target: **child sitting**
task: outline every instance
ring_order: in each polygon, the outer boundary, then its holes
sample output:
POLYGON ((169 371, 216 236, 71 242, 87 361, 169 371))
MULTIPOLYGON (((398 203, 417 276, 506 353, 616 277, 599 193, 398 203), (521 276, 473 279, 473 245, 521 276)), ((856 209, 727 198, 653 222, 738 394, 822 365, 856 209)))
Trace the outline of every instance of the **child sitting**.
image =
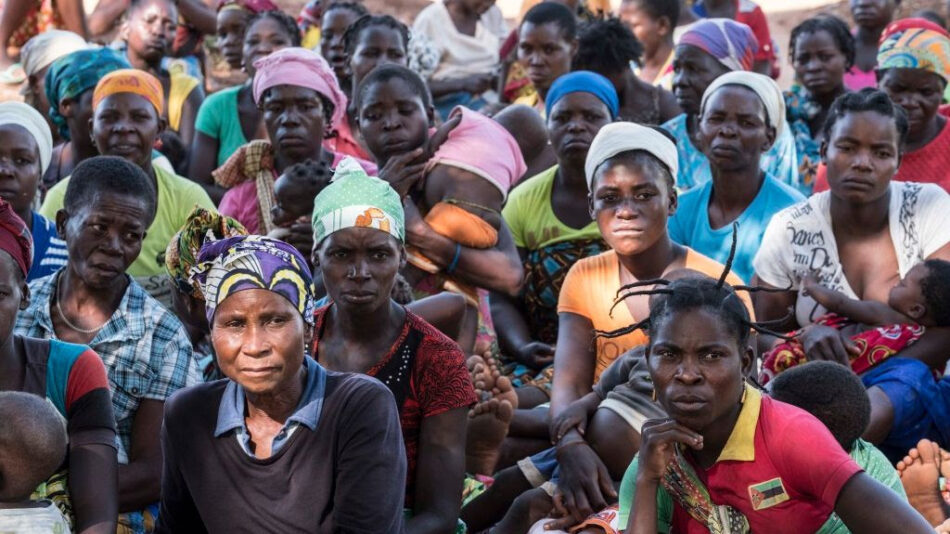
MULTIPOLYGON (((903 499, 907 497, 897 472, 882 452, 873 445, 860 438, 869 423, 871 406, 867 393, 860 379, 845 367, 828 361, 815 361, 794 368, 776 377, 771 386, 771 396, 775 399, 798 407, 812 414, 824 424, 844 449, 867 474, 895 492, 903 499)), ((844 525, 838 516, 833 512, 817 534, 840 532, 844 525)))
MULTIPOLYGON (((823 287, 813 278, 803 279, 803 289, 819 304, 830 312, 814 322, 838 329, 848 334, 856 348, 852 354, 851 365, 853 372, 860 374, 917 341, 927 327, 950 326, 950 262, 932 259, 914 266, 900 282, 890 290, 887 304, 874 301, 863 301, 850 298, 840 292, 823 287)), ((765 355, 759 380, 763 385, 786 369, 807 361, 803 347, 797 339, 777 344, 765 355)))
POLYGON ((0 532, 5 534, 30 533, 47 533, 64 534, 70 532, 70 528, 60 510, 49 501, 33 501, 30 497, 32 492, 55 472, 65 459, 67 440, 65 422, 52 405, 42 397, 24 392, 0 392, 0 488, 0 532))
POLYGON ((275 205, 271 209, 271 218, 277 228, 268 234, 271 238, 280 239, 285 239, 290 232, 288 227, 295 223, 309 224, 309 220, 313 210, 314 200, 317 195, 330 181, 331 172, 325 162, 316 162, 312 160, 305 161, 288 167, 282 175, 275 181, 274 186, 275 205))

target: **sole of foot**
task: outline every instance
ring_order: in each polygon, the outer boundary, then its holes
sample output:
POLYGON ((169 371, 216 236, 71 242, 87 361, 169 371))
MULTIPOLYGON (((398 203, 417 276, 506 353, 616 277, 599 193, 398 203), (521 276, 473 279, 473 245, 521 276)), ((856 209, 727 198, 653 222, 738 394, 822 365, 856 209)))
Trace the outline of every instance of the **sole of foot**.
POLYGON ((509 425, 514 413, 514 409, 509 401, 492 398, 475 405, 469 412, 466 446, 466 469, 470 473, 492 476, 500 454, 501 445, 507 435, 509 425))
POLYGON ((898 473, 907 495, 909 503, 933 526, 941 525, 947 518, 943 501, 939 489, 939 478, 941 474, 941 450, 937 444, 924 438, 897 464, 898 473))

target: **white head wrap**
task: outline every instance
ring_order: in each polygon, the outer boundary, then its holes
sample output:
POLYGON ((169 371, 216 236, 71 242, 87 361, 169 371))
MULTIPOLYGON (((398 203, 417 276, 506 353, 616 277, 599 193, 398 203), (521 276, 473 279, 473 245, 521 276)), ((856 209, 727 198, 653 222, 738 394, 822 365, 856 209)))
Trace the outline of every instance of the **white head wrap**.
POLYGON ((57 59, 74 52, 94 47, 77 34, 69 31, 51 29, 37 35, 29 40, 23 47, 21 51, 21 64, 26 74, 31 75, 48 66, 57 59))
POLYGON ((594 139, 588 152, 585 164, 585 173, 588 187, 590 191, 595 172, 600 165, 607 160, 621 153, 637 150, 645 150, 657 158, 668 168, 675 180, 678 173, 678 155, 676 145, 665 135, 651 128, 630 122, 615 122, 602 127, 594 139))
POLYGON ((756 93, 764 106, 769 125, 773 126, 776 131, 775 136, 776 142, 785 127, 786 117, 786 111, 783 93, 775 81, 768 76, 748 71, 733 71, 716 78, 708 87, 702 97, 700 109, 700 117, 703 113, 707 102, 715 91, 726 85, 739 85, 747 88, 756 93))
POLYGON ((0 125, 14 124, 25 128, 33 137, 39 148, 41 173, 45 173, 51 161, 51 153, 53 146, 53 141, 49 126, 44 117, 31 107, 21 102, 12 101, 0 102, 0 125))

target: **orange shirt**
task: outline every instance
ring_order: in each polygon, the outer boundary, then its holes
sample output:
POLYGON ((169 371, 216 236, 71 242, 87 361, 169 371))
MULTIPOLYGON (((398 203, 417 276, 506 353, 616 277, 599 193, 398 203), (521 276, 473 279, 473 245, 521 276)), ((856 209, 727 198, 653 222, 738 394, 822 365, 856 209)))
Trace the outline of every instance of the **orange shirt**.
MULTIPOLYGON (((612 318, 609 313, 620 285, 620 265, 615 250, 609 250, 601 254, 580 260, 570 270, 566 277, 559 296, 558 313, 571 313, 585 317, 591 321, 595 330, 612 331, 634 324, 643 318, 633 318, 628 307, 622 304, 615 307, 612 318)), ((620 355, 629 350, 648 341, 646 333, 640 329, 620 337, 612 338, 596 338, 596 364, 594 378, 595 384, 604 370, 620 355)), ((697 271, 718 279, 724 269, 723 265, 687 247, 685 268, 697 271)), ((742 291, 739 295, 752 315, 752 304, 748 294, 742 291)), ((730 272, 726 282, 733 285, 742 284, 741 278, 730 272)))

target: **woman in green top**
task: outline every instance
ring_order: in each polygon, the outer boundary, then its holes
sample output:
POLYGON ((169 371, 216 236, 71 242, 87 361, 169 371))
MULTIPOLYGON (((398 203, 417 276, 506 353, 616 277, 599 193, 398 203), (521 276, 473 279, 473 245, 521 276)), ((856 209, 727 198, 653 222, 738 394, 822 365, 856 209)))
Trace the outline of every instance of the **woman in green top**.
POLYGON ((206 98, 198 113, 196 121, 196 133, 191 150, 191 157, 188 174, 191 179, 204 185, 219 202, 222 192, 214 196, 212 171, 220 166, 240 147, 252 140, 266 138, 261 112, 253 100, 251 85, 255 72, 253 62, 278 50, 292 46, 300 46, 300 33, 293 18, 280 11, 263 11, 252 16, 247 25, 243 48, 243 63, 248 79, 246 83, 220 91, 206 98))
MULTIPOLYGON (((578 259, 600 253, 607 248, 586 204, 587 188, 584 165, 591 142, 601 127, 611 122, 617 114, 618 100, 615 90, 606 78, 590 72, 578 71, 560 77, 548 90, 546 121, 549 138, 557 157, 557 165, 523 182, 511 192, 503 213, 525 267, 525 284, 520 298, 515 299, 496 292, 490 294, 493 322, 508 326, 497 331, 503 354, 513 357, 517 365, 514 373, 516 385, 525 385, 521 379, 549 367, 554 357, 554 344, 557 338, 557 303, 561 285, 570 268, 578 259)), ((543 385, 540 390, 520 388, 519 407, 528 408, 549 400, 543 385)))

